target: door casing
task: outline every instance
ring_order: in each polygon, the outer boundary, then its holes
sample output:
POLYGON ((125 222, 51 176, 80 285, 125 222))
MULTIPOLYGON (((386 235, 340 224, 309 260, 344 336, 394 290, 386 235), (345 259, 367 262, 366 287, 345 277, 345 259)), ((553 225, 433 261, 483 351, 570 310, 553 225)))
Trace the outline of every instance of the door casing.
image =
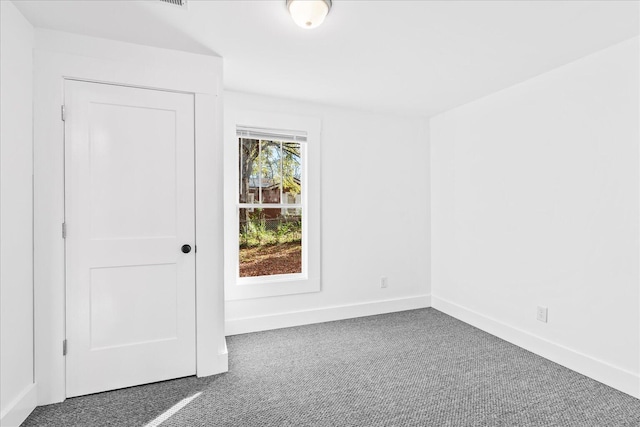
POLYGON ((196 374, 201 377, 224 372, 228 369, 226 343, 224 335, 222 176, 222 102, 220 94, 222 71, 222 58, 161 49, 46 30, 36 30, 36 49, 34 53, 34 277, 35 375, 39 405, 61 402, 65 399, 65 360, 63 354, 63 342, 65 335, 65 263, 62 224, 64 220, 64 130, 60 109, 64 102, 63 81, 67 79, 188 93, 194 95, 196 168, 196 238, 200 262, 196 266, 196 321, 197 359, 196 374))

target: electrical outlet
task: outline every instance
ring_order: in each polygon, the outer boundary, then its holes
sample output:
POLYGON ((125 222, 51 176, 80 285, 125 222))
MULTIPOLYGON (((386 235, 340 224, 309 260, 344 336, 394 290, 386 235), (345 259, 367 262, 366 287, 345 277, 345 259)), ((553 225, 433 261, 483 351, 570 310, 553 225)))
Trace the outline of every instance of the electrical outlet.
POLYGON ((380 286, 382 288, 387 288, 388 286, 388 281, 387 277, 381 277, 380 286))
POLYGON ((548 311, 547 307, 538 306, 537 309, 537 320, 542 322, 547 323, 548 315, 548 311))

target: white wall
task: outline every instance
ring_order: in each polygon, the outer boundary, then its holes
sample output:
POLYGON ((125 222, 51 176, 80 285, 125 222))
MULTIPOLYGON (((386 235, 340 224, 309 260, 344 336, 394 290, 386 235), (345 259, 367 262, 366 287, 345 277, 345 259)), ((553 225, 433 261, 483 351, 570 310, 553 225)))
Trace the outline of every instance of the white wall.
POLYGON ((32 197, 32 66, 33 28, 11 2, 1 1, 0 6, 0 102, 0 236, 0 340, 0 416, 2 425, 16 425, 35 407, 35 389, 33 385, 33 316, 32 197))
MULTIPOLYGON (((231 301, 226 302, 226 333, 230 334, 421 307, 429 305, 429 182, 429 150, 426 120, 370 113, 260 96, 225 92, 225 109, 234 108, 317 117, 322 120, 321 151, 321 245, 322 283, 320 292, 294 295, 231 301), (380 289, 380 276, 388 276, 389 288, 380 289)), ((235 149, 235 141, 225 141, 225 150, 235 149)), ((237 165, 226 163, 227 172, 237 165)))
POLYGON ((638 93, 638 41, 636 37, 500 92, 432 118, 430 122, 432 153, 432 265, 433 306, 583 373, 638 397, 639 347, 639 284, 638 221, 639 210, 638 93), (536 321, 537 305, 549 307, 549 323, 536 321))

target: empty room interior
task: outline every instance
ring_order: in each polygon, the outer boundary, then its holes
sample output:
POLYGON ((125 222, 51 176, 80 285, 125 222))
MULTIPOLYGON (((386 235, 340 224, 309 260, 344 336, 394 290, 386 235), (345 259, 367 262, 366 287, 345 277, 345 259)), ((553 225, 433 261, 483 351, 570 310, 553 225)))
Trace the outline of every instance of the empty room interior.
POLYGON ((640 2, 636 1, 172 0, 120 1, 1 1, 0 6, 0 333, 0 426, 640 426, 640 2))

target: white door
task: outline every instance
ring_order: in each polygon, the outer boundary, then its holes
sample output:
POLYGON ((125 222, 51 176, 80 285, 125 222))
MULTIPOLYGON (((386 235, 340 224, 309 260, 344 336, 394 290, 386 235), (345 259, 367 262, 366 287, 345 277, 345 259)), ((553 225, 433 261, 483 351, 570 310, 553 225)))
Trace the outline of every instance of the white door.
POLYGON ((70 397, 196 374, 195 317, 195 251, 183 246, 195 247, 194 152, 194 102, 193 95, 67 80, 65 84, 65 163, 66 283, 66 395, 70 397))

